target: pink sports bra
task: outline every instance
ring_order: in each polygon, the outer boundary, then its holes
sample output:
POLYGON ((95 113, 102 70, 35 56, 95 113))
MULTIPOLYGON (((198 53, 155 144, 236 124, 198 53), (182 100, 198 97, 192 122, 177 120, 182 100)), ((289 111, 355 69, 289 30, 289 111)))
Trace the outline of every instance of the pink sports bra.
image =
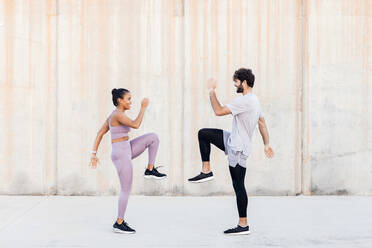
POLYGON ((131 129, 131 128, 125 125, 121 124, 117 126, 112 126, 111 123, 111 117, 113 113, 109 116, 109 117, 108 121, 110 133, 111 133, 111 139, 115 139, 120 138, 127 136, 131 129))

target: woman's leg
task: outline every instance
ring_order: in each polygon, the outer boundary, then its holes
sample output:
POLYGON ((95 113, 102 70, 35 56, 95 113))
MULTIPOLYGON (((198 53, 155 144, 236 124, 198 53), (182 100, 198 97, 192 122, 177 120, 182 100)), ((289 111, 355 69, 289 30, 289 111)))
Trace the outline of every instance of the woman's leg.
POLYGON ((150 133, 143 135, 136 138, 130 141, 131 148, 132 154, 132 159, 136 158, 137 157, 141 154, 148 148, 148 170, 152 170, 154 165, 159 145, 159 140, 158 136, 154 133, 150 133))
POLYGON ((121 188, 118 205, 118 219, 120 219, 124 220, 124 217, 128 202, 133 180, 133 170, 132 163, 130 159, 126 159, 126 160, 119 162, 124 164, 122 169, 118 172, 121 188))
POLYGON ((123 221, 128 202, 129 196, 131 190, 133 178, 133 168, 131 160, 131 149, 129 143, 124 143, 120 144, 118 143, 113 145, 112 160, 117 170, 119 178, 121 189, 119 197, 118 206, 118 216, 117 216, 119 225, 123 221))

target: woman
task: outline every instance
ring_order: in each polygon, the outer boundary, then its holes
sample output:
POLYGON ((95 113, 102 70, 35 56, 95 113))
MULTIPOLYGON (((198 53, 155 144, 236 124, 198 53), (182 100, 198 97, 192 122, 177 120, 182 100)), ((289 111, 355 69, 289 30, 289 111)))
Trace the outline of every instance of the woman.
POLYGON ((133 169, 131 160, 138 156, 148 149, 148 166, 144 174, 144 178, 164 179, 166 175, 158 172, 154 165, 159 143, 158 136, 154 133, 149 133, 132 140, 129 140, 128 134, 131 128, 138 129, 142 122, 145 111, 149 103, 148 99, 144 98, 141 103, 141 109, 136 119, 132 120, 124 113, 131 108, 131 94, 127 89, 112 89, 112 100, 116 108, 107 119, 99 131, 95 140, 92 152, 91 161, 92 168, 96 168, 98 161, 96 156, 98 147, 104 135, 110 130, 112 142, 112 151, 111 158, 116 168, 119 177, 121 188, 118 205, 118 214, 117 219, 113 226, 113 231, 121 233, 135 233, 135 230, 130 227, 124 220, 124 216, 128 201, 129 195, 131 189, 133 176, 133 169))

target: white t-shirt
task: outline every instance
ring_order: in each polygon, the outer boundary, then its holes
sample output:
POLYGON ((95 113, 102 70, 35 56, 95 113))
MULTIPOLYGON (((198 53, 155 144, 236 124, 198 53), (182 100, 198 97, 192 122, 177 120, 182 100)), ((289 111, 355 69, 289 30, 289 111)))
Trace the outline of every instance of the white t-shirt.
POLYGON ((233 121, 231 134, 227 142, 228 146, 234 151, 242 151, 243 155, 249 156, 252 150, 252 136, 258 122, 259 118, 263 116, 260 104, 258 99, 256 95, 252 93, 248 93, 248 94, 240 96, 234 99, 231 103, 225 106, 232 112, 233 117, 233 121))

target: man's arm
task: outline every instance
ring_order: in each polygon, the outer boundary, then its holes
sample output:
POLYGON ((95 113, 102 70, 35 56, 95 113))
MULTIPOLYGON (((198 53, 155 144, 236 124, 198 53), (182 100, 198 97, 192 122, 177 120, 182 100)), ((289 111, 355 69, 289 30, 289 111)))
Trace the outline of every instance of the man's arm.
POLYGON ((265 121, 266 120, 262 117, 260 117, 258 122, 259 130, 263 140, 264 146, 265 146, 264 151, 266 155, 268 158, 272 158, 274 156, 274 152, 270 145, 269 144, 269 136, 267 128, 265 121))
POLYGON ((221 106, 217 98, 216 93, 214 89, 210 90, 210 99, 212 107, 216 116, 222 116, 226 115, 231 114, 231 111, 225 106, 221 106))
POLYGON ((264 145, 270 144, 269 143, 269 136, 267 128, 265 121, 266 120, 262 117, 260 117, 258 122, 259 130, 263 140, 264 145))

